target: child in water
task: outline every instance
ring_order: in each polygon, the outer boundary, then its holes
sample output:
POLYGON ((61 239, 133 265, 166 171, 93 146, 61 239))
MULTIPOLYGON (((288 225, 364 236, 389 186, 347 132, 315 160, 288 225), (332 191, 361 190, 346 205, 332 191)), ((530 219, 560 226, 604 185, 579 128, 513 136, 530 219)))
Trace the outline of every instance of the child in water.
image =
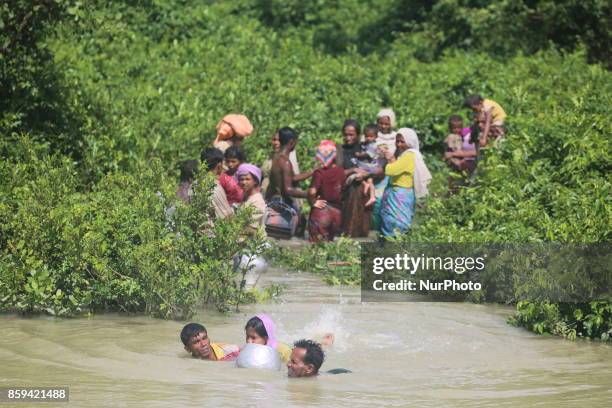
POLYGON ((263 313, 251 318, 247 323, 245 327, 246 339, 246 343, 252 343, 266 345, 276 350, 278 353, 283 363, 287 363, 291 355, 291 349, 287 344, 277 341, 274 322, 268 315, 263 313))
MULTIPOLYGON (((276 339, 276 332, 275 325, 272 319, 268 314, 261 313, 249 319, 245 327, 246 343, 252 343, 266 345, 276 350, 285 365, 291 357, 292 350, 287 344, 280 342, 276 339)), ((330 347, 336 339, 332 333, 326 333, 320 344, 324 347, 330 347)))

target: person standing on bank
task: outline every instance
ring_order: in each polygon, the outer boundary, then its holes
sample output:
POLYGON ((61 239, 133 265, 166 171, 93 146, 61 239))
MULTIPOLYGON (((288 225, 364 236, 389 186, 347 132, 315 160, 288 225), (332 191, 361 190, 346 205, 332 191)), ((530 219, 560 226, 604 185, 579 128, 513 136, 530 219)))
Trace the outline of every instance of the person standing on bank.
POLYGON ((247 235, 253 235, 262 229, 264 235, 266 230, 263 230, 263 219, 266 209, 266 203, 260 191, 261 178, 262 178, 261 170, 255 165, 247 163, 242 163, 236 171, 236 175, 239 179, 240 186, 244 194, 241 207, 246 208, 253 208, 252 221, 246 229, 247 235))
POLYGON ((357 177, 351 178, 351 182, 346 187, 343 196, 343 209, 342 213, 343 225, 343 233, 348 236, 353 238, 358 237, 367 237, 370 229, 370 225, 372 209, 365 206, 369 198, 365 193, 362 181, 367 176, 367 172, 358 168, 358 158, 356 154, 361 152, 361 145, 359 141, 360 127, 357 121, 350 119, 345 121, 342 130, 344 138, 344 143, 338 153, 337 163, 345 169, 345 176, 349 176, 357 172, 357 177))
POLYGON ((342 226, 342 192, 345 182, 345 172, 343 168, 336 165, 337 148, 335 143, 329 140, 323 140, 319 145, 316 152, 316 159, 320 162, 322 167, 315 170, 313 176, 311 184, 308 190, 308 196, 311 207, 308 226, 310 242, 329 241, 333 241, 334 237, 340 234, 342 226))
POLYGON ((223 153, 231 146, 235 145, 239 146, 244 138, 248 137, 253 131, 253 127, 249 120, 245 115, 237 114, 228 114, 221 119, 216 126, 216 137, 212 145, 223 153))
POLYGON ((295 130, 289 127, 284 127, 279 130, 280 152, 273 157, 270 173, 270 179, 265 199, 268 205, 268 217, 266 223, 266 227, 281 227, 288 230, 294 236, 300 219, 299 209, 295 202, 295 198, 307 198, 307 192, 302 190, 294 185, 295 177, 289 157, 290 153, 294 150, 298 140, 298 136, 295 130), (283 208, 289 207, 292 214, 283 214, 286 212, 283 208), (275 214, 279 215, 277 218, 275 214))
POLYGON ((384 149, 388 149, 392 155, 395 151, 396 117, 395 113, 391 108, 380 109, 377 115, 377 121, 378 131, 376 143, 384 149))
POLYGON ((385 168, 385 175, 389 177, 389 182, 383 195, 381 206, 381 234, 383 238, 396 236, 398 232, 403 233, 407 232, 411 226, 415 211, 416 199, 428 195, 427 186, 431 180, 431 175, 425 164, 419 149, 419 142, 417 134, 413 129, 401 128, 396 135, 396 150, 394 155, 387 153, 388 163, 385 168))

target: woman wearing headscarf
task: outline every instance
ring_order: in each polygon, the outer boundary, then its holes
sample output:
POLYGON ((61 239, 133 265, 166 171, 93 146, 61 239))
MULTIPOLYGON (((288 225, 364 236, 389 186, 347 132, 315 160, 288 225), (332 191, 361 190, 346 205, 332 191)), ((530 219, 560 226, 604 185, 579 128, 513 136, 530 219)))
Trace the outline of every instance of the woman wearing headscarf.
POLYGON ((431 175, 425 164, 419 149, 419 142, 417 134, 413 129, 401 128, 396 135, 396 151, 394 155, 387 154, 388 163, 385 168, 385 173, 390 179, 383 195, 381 206, 381 233, 383 237, 391 237, 396 236, 397 232, 404 233, 411 227, 415 209, 416 199, 428 195, 427 186, 431 180, 431 175))
MULTIPOLYGON (((376 141, 376 145, 384 152, 387 152, 392 155, 395 153, 396 118, 395 112, 389 108, 384 108, 379 111, 377 115, 377 119, 376 123, 378 127, 378 132, 376 141)), ((388 182, 388 178, 383 176, 378 178, 375 182, 375 193, 376 201, 372 213, 372 229, 379 230, 382 222, 380 213, 381 209, 382 197, 388 182)))
POLYGON ((395 145, 395 140, 396 116, 393 110, 389 108, 384 108, 379 111, 377 115, 378 136, 376 141, 377 145, 382 146, 390 151, 390 154, 394 154, 396 148, 395 145))
POLYGON ((338 164, 344 168, 346 176, 357 173, 358 176, 350 181, 344 190, 342 215, 343 225, 342 229, 344 234, 352 238, 368 236, 370 229, 371 213, 372 215, 371 207, 364 206, 370 197, 364 193, 364 186, 362 182, 367 173, 357 168, 358 160, 355 154, 361 152, 361 145, 359 141, 360 127, 357 121, 350 119, 345 121, 342 130, 344 139, 344 143, 339 151, 337 160, 338 164))
POLYGON ((316 150, 316 160, 321 164, 321 168, 315 169, 310 187, 308 190, 308 198, 311 205, 311 209, 309 219, 309 236, 310 242, 329 241, 333 241, 334 237, 341 232, 342 224, 342 191, 346 178, 344 169, 336 164, 337 149, 335 143, 329 140, 322 140, 316 150))
POLYGON ((278 341, 276 337, 276 332, 275 325, 272 319, 268 314, 260 313, 249 320, 245 326, 246 344, 252 343, 266 345, 276 350, 284 364, 289 361, 291 353, 291 348, 286 344, 278 341))
POLYGON ((259 187, 261 183, 262 173, 258 167, 252 164, 244 163, 239 166, 236 173, 239 179, 239 183, 244 193, 243 202, 239 205, 244 208, 250 207, 253 208, 252 221, 247 230, 249 234, 253 234, 258 231, 263 231, 264 235, 266 230, 263 227, 263 219, 266 208, 266 204, 259 187))
POLYGON ((249 120, 245 115, 239 114, 228 114, 221 119, 216 126, 216 138, 213 144, 214 147, 219 149, 224 153, 231 146, 235 144, 239 145, 243 139, 249 136, 253 132, 253 127, 249 120))

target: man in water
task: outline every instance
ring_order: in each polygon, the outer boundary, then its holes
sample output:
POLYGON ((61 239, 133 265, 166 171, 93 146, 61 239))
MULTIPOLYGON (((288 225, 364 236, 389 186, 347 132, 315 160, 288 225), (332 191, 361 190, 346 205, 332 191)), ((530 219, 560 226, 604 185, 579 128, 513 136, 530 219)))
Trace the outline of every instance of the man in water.
MULTIPOLYGON (((295 342, 290 358, 287 364, 289 378, 306 377, 310 377, 317 376, 322 365, 325 357, 321 344, 311 340, 302 339, 295 342)), ((336 374, 351 373, 351 371, 343 368, 338 368, 327 371, 323 374, 336 374)), ((328 345, 333 344, 333 334, 327 334, 324 341, 332 340, 328 345)))
POLYGON ((233 361, 239 356, 239 347, 236 345, 220 343, 211 343, 206 329, 203 325, 196 323, 190 323, 184 326, 180 334, 181 340, 187 352, 191 353, 193 357, 213 361, 233 361))
POLYGON ((320 344, 311 340, 302 339, 295 342, 290 358, 287 364, 288 372, 288 377, 309 377, 318 375, 318 372, 324 360, 324 353, 320 344))

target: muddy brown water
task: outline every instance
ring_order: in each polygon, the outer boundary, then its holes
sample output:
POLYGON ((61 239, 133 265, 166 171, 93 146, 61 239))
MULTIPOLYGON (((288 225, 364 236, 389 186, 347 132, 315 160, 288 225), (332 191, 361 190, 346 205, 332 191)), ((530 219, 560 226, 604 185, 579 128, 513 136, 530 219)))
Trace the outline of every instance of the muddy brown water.
MULTIPOLYGON (((322 371, 340 367, 352 370, 352 374, 319 376, 315 379, 287 379, 286 371, 272 372, 237 368, 231 363, 201 361, 190 358, 183 350, 178 335, 184 323, 118 315, 97 315, 92 318, 58 319, 48 317, 22 318, 11 315, 0 315, 0 386, 69 386, 71 403, 48 403, 37 406, 105 407, 110 406, 175 407, 374 407, 438 407, 442 406, 475 407, 612 407, 612 347, 598 342, 568 341, 552 337, 538 336, 506 324, 506 319, 513 311, 509 307, 455 303, 361 303, 358 288, 328 287, 311 274, 269 270, 259 284, 278 283, 288 285, 278 302, 244 307, 240 313, 224 314, 204 310, 193 320, 204 323, 213 341, 244 343, 244 323, 257 312, 267 312, 276 320, 281 341, 290 342, 303 337, 317 337, 328 331, 336 333, 336 343, 328 353, 322 371)), ((23 407, 31 405, 22 403, 13 406, 23 407)))

